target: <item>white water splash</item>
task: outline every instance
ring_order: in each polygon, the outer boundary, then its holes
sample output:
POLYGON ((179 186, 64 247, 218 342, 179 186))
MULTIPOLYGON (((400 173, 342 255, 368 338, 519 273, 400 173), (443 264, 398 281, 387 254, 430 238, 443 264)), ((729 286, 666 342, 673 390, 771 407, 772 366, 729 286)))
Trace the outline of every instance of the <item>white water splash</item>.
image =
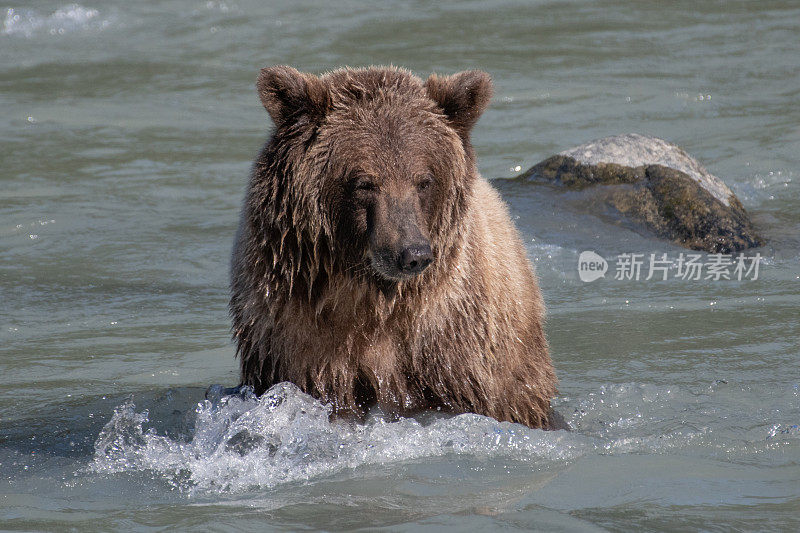
POLYGON ((520 461, 564 462, 584 453, 589 445, 586 439, 564 432, 544 432, 471 414, 436 419, 426 425, 410 417, 392 423, 374 416, 364 425, 339 420, 330 422, 328 408, 287 382, 273 387, 261 397, 225 397, 216 406, 207 400, 197 405, 194 435, 187 441, 175 440, 144 427, 148 422, 148 411, 138 412, 131 401, 119 406, 95 442, 95 455, 90 470, 99 473, 150 471, 165 478, 180 490, 236 492, 328 475, 363 465, 382 464, 455 454, 467 454, 474 457, 503 457, 520 461))
POLYGON ((201 402, 194 411, 194 431, 178 437, 167 436, 150 427, 148 410, 138 412, 131 400, 119 406, 95 442, 95 453, 89 471, 102 474, 147 472, 188 493, 235 493, 278 486, 285 483, 319 479, 368 465, 382 465, 456 456, 497 463, 520 462, 538 470, 556 469, 587 455, 689 453, 735 461, 749 461, 749 455, 796 445, 797 395, 791 391, 780 397, 782 425, 774 425, 775 414, 771 407, 759 407, 747 388, 731 387, 720 382, 700 391, 688 391, 683 388, 632 383, 606 386, 579 399, 560 398, 555 405, 566 417, 574 431, 547 432, 472 414, 455 416, 433 415, 389 421, 374 412, 364 424, 329 419, 329 409, 288 382, 276 385, 258 399, 252 393, 201 402), (718 423, 735 415, 756 421, 748 431, 730 432, 718 423), (738 413, 729 411, 733 398, 738 413))

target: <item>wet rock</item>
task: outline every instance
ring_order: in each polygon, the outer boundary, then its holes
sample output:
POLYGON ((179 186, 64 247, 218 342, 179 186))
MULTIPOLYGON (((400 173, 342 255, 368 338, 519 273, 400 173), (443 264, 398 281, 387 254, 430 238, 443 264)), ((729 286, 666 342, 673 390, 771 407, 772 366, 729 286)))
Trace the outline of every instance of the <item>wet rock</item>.
POLYGON ((574 190, 582 190, 593 186, 600 206, 614 210, 624 219, 680 246, 715 253, 730 253, 761 245, 765 242, 756 232, 748 215, 732 191, 724 183, 678 147, 661 139, 635 134, 627 134, 600 139, 554 155, 524 172, 518 179, 544 180, 574 190))

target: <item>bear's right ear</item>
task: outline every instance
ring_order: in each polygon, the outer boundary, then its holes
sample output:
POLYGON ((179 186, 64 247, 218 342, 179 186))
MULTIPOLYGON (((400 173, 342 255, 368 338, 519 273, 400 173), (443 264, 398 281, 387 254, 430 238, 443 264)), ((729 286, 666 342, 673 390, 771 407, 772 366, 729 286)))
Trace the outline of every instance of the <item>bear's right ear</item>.
POLYGON ((257 88, 260 99, 274 122, 279 127, 291 122, 298 122, 303 119, 314 121, 323 117, 330 105, 330 93, 324 82, 319 77, 309 74, 304 74, 289 66, 276 66, 262 69, 257 81, 257 88))
POLYGON ((444 77, 432 74, 425 83, 428 96, 440 106, 451 125, 463 139, 468 139, 470 131, 488 105, 493 92, 491 78, 487 73, 477 70, 471 70, 444 77))

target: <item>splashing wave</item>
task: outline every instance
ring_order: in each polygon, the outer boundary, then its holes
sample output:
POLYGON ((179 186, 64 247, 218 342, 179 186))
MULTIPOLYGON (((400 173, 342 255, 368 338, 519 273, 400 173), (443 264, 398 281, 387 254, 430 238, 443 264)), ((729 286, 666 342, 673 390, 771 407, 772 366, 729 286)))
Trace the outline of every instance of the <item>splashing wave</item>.
POLYGON ((251 395, 224 397, 218 403, 206 400, 196 407, 195 433, 185 441, 171 439, 148 427, 148 411, 138 412, 130 400, 117 408, 95 443, 95 457, 89 469, 98 473, 113 473, 144 470, 156 473, 181 490, 235 492, 327 475, 369 464, 382 464, 455 454, 483 457, 505 457, 520 461, 563 462, 583 453, 588 445, 586 439, 563 432, 544 432, 471 414, 434 418, 424 423, 410 417, 392 423, 380 416, 373 416, 363 425, 340 420, 330 421, 328 408, 289 383, 275 385, 260 398, 251 395))
POLYGON ((677 387, 634 383, 603 386, 581 398, 556 400, 556 408, 564 412, 573 431, 545 432, 472 414, 453 416, 434 413, 391 421, 376 410, 363 425, 339 419, 331 421, 329 408, 288 383, 277 384, 258 399, 251 393, 202 401, 192 413, 194 430, 157 432, 152 426, 147 410, 138 411, 131 400, 119 406, 96 440, 90 472, 104 474, 147 472, 181 491, 192 493, 241 492, 272 487, 291 482, 320 479, 368 465, 382 465, 433 460, 456 456, 494 463, 518 462, 536 470, 558 469, 589 454, 691 453, 729 461, 749 461, 753 453, 775 453, 797 444, 797 389, 779 391, 780 413, 759 401, 747 387, 733 386, 721 381, 696 392, 677 387), (719 423, 732 416, 753 420, 752 427, 734 433, 719 423))

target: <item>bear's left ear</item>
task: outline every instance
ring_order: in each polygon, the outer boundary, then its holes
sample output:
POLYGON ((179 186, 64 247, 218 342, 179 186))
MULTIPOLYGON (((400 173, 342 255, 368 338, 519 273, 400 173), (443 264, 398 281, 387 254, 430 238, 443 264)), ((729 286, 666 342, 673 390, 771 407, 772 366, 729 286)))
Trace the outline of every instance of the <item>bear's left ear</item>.
POLYGON ((290 66, 276 66, 262 69, 257 81, 257 88, 260 99, 277 127, 307 119, 313 121, 320 119, 324 116, 330 106, 330 93, 324 82, 315 75, 302 73, 290 66))
POLYGON ((478 70, 471 70, 444 77, 432 74, 425 83, 428 96, 440 106, 454 128, 462 138, 467 139, 472 128, 488 105, 493 92, 491 77, 485 72, 478 70))

